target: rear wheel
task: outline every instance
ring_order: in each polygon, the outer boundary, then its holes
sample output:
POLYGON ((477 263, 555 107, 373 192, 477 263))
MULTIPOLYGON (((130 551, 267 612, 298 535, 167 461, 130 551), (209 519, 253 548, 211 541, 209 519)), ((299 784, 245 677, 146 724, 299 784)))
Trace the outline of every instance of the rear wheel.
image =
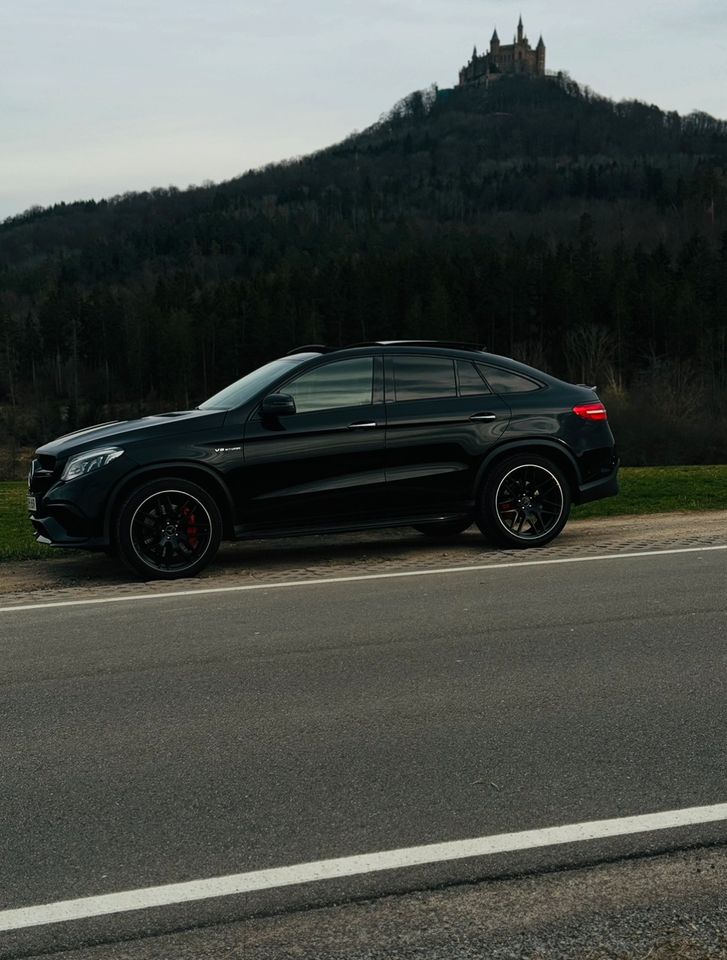
POLYGON ((118 512, 116 523, 116 545, 121 558, 129 568, 147 579, 175 579, 193 576, 202 570, 216 554, 222 536, 222 522, 219 509, 213 498, 201 487, 190 481, 172 477, 165 477, 139 486, 131 493, 118 512))
POLYGON ((433 521, 415 525, 414 529, 428 537, 439 539, 444 539, 454 537, 463 532, 471 526, 473 521, 471 517, 454 520, 445 520, 433 521))
POLYGON ((567 522, 571 504, 570 490, 567 479, 559 467, 546 458, 535 456, 519 455, 508 459, 497 465, 484 482, 477 502, 476 521, 483 534, 494 543, 508 547, 523 548, 545 545, 558 536, 567 522))

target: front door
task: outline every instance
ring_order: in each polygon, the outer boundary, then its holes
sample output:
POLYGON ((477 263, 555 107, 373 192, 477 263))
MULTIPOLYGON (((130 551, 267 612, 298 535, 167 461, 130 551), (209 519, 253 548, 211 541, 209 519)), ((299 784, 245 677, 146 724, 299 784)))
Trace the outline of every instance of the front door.
POLYGON ((382 359, 369 356, 327 361, 277 388, 279 392, 291 395, 296 402, 296 413, 270 419, 254 413, 246 425, 244 439, 244 468, 238 495, 238 523, 245 533, 257 529, 299 528, 361 522, 382 509, 385 485, 384 460, 385 428, 385 406, 383 400, 382 359))

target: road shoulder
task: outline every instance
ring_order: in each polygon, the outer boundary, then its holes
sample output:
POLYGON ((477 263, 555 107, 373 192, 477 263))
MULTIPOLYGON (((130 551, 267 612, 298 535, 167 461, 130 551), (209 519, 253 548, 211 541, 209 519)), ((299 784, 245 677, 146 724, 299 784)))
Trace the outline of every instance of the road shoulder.
POLYGON ((273 960, 455 960, 494 958, 528 960, 712 960, 727 957, 727 848, 713 847, 498 881, 486 882, 261 918, 166 936, 63 953, 64 960, 216 960, 273 960))
MULTIPOLYGON (((523 551, 490 548, 474 526, 460 537, 444 542, 433 542, 407 528, 366 533, 241 542, 224 544, 217 559, 202 575, 184 583, 205 588, 246 584, 397 572, 499 562, 517 562, 660 549, 678 549, 727 544, 727 510, 700 513, 686 512, 571 521, 558 539, 544 549, 523 551)), ((1 563, 0 568, 0 601, 10 604, 135 593, 168 590, 168 582, 145 583, 132 579, 117 559, 101 554, 75 553, 44 559, 1 563)))

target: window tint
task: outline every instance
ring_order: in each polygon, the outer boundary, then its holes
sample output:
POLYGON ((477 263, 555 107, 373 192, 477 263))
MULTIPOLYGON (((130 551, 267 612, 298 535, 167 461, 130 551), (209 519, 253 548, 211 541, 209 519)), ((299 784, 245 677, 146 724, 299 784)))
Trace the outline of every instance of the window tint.
POLYGON ((292 383, 282 388, 283 392, 292 395, 295 401, 297 412, 302 413, 334 408, 368 405, 372 404, 373 378, 373 358, 365 357, 330 363, 304 374, 292 383))
POLYGON ((455 380, 454 361, 445 357, 427 356, 394 357, 393 363, 395 378, 395 393, 397 401, 404 401, 450 397, 456 397, 457 393, 455 380))
POLYGON ((535 391, 541 388, 542 384, 508 370, 501 368, 482 365, 478 365, 495 393, 503 394, 510 393, 522 393, 535 391))
POLYGON ((476 395, 489 394, 491 391, 477 371, 475 366, 472 362, 457 360, 457 372, 460 396, 472 396, 476 395))

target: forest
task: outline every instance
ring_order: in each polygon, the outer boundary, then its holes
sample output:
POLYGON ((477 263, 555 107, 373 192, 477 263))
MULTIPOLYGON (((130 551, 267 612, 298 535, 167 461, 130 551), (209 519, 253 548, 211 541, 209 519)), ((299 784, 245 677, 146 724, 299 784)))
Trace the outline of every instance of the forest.
POLYGON ((172 187, 27 211, 0 224, 0 477, 17 473, 19 450, 90 423, 191 406, 261 363, 301 343, 346 344, 368 339, 441 338, 474 341, 568 379, 599 385, 625 464, 714 463, 727 460, 727 123, 698 112, 683 117, 637 101, 615 103, 561 75, 546 78, 504 77, 486 89, 425 90, 410 94, 369 128, 315 154, 246 173, 231 181, 179 190, 172 187))

